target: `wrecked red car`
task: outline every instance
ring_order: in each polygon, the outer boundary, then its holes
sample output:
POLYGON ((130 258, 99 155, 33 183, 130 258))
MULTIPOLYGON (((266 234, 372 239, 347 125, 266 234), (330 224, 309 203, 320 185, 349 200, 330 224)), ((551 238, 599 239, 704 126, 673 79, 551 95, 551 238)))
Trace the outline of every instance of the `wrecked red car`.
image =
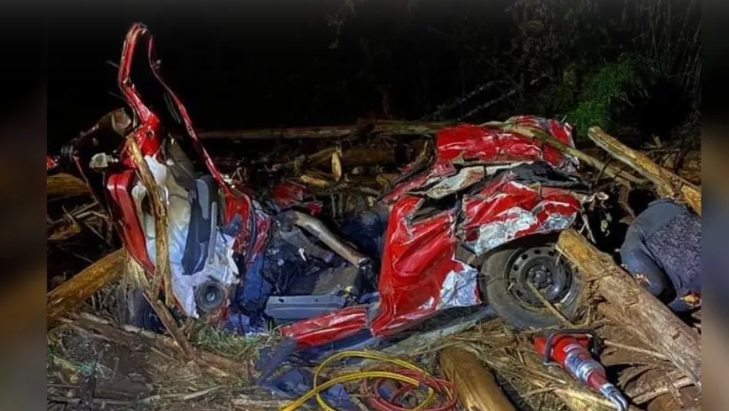
MULTIPOLYGON (((509 322, 518 327, 541 327, 554 324, 554 319, 530 289, 529 282, 568 316, 575 314, 580 290, 579 277, 554 252, 554 234, 580 222, 578 215, 592 196, 576 172, 577 160, 530 137, 493 125, 459 125, 438 131, 430 158, 408 165, 374 207, 348 223, 337 234, 316 217, 322 206, 302 201, 301 186, 285 181, 274 190, 274 199, 259 197, 251 187, 242 186, 221 173, 199 140, 189 112, 160 75, 151 34, 144 25, 136 24, 128 31, 119 67, 118 84, 128 107, 112 112, 70 144, 63 153, 74 165, 113 218, 122 244, 152 278, 155 267, 155 226, 148 195, 125 142, 128 137, 137 143, 168 209, 168 240, 175 309, 183 316, 202 317, 239 333, 253 334, 282 324, 281 333, 299 348, 314 347, 358 335, 389 337, 451 308, 490 305, 509 322), (143 96, 131 76, 133 63, 147 65, 160 90, 143 96)), ((571 126, 553 120, 524 116, 511 118, 506 123, 537 128, 568 145, 573 145, 571 126)))

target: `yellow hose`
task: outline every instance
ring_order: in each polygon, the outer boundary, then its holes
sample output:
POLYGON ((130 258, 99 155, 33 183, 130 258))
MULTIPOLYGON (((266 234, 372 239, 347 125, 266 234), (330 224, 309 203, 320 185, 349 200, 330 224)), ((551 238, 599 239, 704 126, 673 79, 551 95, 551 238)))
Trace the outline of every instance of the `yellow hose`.
MULTIPOLYGON (((356 357, 387 362, 409 369, 423 373, 427 375, 428 373, 424 370, 411 363, 395 357, 378 352, 364 351, 343 351, 329 357, 320 364, 315 370, 313 380, 313 388, 293 402, 282 408, 280 411, 292 411, 297 409, 314 396, 318 404, 325 411, 337 411, 326 403, 321 395, 321 392, 339 383, 368 378, 387 378, 411 384, 416 386, 421 385, 419 381, 413 378, 393 372, 385 371, 362 371, 344 375, 330 380, 320 385, 317 384, 318 377, 327 364, 338 359, 349 357, 356 357)), ((429 386, 427 399, 411 411, 418 411, 422 410, 433 400, 435 393, 433 389, 429 386)))

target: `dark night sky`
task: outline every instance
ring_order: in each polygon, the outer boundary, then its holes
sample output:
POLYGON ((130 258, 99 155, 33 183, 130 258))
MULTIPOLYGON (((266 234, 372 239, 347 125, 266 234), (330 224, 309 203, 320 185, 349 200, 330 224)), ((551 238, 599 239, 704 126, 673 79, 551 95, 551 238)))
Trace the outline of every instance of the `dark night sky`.
POLYGON ((420 0, 412 10, 404 0, 368 0, 357 4, 356 16, 346 17, 336 50, 329 47, 336 37, 335 29, 327 25, 326 17, 335 13, 345 1, 340 0, 256 1, 188 1, 183 3, 170 1, 126 2, 114 1, 65 2, 50 13, 48 28, 48 139, 49 151, 91 125, 102 115, 120 105, 121 101, 108 93, 116 90, 115 69, 104 61, 118 61, 126 29, 135 21, 146 23, 154 36, 158 55, 163 63, 163 75, 185 102, 198 128, 255 127, 306 125, 349 122, 380 109, 382 98, 376 85, 391 85, 400 118, 428 109, 415 96, 423 95, 422 78, 428 78, 428 102, 439 104, 460 94, 463 85, 458 75, 464 52, 427 29, 432 26, 445 32, 455 32, 468 9, 468 19, 479 19, 478 26, 497 41, 509 28, 509 16, 504 12, 509 0, 483 2, 420 0), (385 44, 390 54, 374 62, 366 60, 360 42, 363 37, 372 45, 385 44))

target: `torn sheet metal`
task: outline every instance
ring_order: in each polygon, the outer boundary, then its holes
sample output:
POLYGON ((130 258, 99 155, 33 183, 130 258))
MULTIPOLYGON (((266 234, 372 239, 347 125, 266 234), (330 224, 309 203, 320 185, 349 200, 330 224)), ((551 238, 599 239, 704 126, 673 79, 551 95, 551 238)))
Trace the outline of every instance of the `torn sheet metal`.
POLYGON ((482 166, 477 166, 473 167, 467 167, 460 170, 456 175, 449 177, 443 179, 424 193, 429 197, 435 199, 440 199, 460 191, 473 185, 484 178, 485 174, 485 168, 482 166))
POLYGON ((52 157, 48 154, 46 158, 46 163, 47 173, 49 173, 58 169, 59 168, 59 164, 57 159, 52 157))
MULTIPOLYGON (((478 163, 507 163, 521 161, 543 160, 556 167, 563 168, 573 164, 573 160, 567 157, 554 147, 544 144, 540 141, 514 132, 505 131, 501 129, 469 125, 461 125, 445 129, 439 132, 436 139, 437 162, 451 162, 459 164, 478 163)), ((530 117, 508 119, 515 124, 542 128, 554 137, 567 145, 572 145, 571 136, 571 130, 568 125, 548 120, 530 117)))
MULTIPOLYGON (((386 244, 382 260, 378 290, 380 294, 380 303, 377 315, 372 321, 371 330, 375 336, 394 334, 410 325, 414 321, 425 318, 435 313, 438 305, 460 304, 466 300, 456 298, 443 291, 445 279, 452 272, 465 273, 464 280, 471 276, 462 263, 454 259, 457 239, 455 235, 456 209, 448 209, 426 218, 414 219, 414 215, 422 205, 424 200, 415 196, 404 196, 392 206, 386 234, 386 244), (443 303, 440 296, 444 295, 443 303)), ((475 292, 469 302, 476 304, 480 303, 480 299, 475 292)), ((475 276, 472 290, 476 287, 475 276)))
MULTIPOLYGON (((518 133, 494 127, 465 124, 442 129, 436 134, 436 157, 427 170, 396 185, 382 200, 384 204, 391 204, 406 194, 425 190, 434 183, 452 185, 443 182, 442 178, 457 175, 457 170, 454 165, 482 164, 487 166, 485 175, 490 176, 505 168, 510 168, 534 162, 545 162, 556 169, 569 173, 574 173, 578 164, 577 159, 561 152, 557 149, 538 140, 518 133)), ((533 116, 519 116, 508 119, 505 123, 540 129, 566 145, 573 147, 572 128, 569 124, 533 116)), ((411 164, 403 170, 410 170, 416 164, 411 164)))
POLYGON ((151 261, 147 252, 145 235, 142 228, 138 213, 139 207, 132 194, 132 190, 136 185, 136 175, 134 170, 126 170, 122 172, 110 175, 106 182, 106 188, 115 206, 110 214, 117 217, 115 221, 115 226, 125 248, 134 259, 149 273, 154 271, 154 266, 151 261))
POLYGON ((274 204, 281 209, 287 209, 296 206, 302 207, 310 214, 315 216, 321 213, 324 204, 320 201, 306 201, 307 198, 311 198, 311 194, 308 190, 308 186, 289 180, 285 180, 275 186, 272 192, 272 199, 274 204))
POLYGON ((296 340, 298 348, 306 348, 341 339, 355 334, 367 328, 367 317, 368 309, 366 305, 359 305, 343 308, 332 313, 301 321, 281 327, 281 333, 284 338, 288 338, 296 340))
POLYGON ((305 185, 295 182, 289 180, 285 180, 275 186, 272 192, 272 199, 277 206, 284 208, 292 206, 303 202, 306 194, 307 188, 305 185))
POLYGON ((443 177, 447 177, 456 174, 457 169, 449 162, 434 164, 426 171, 400 183, 384 196, 382 199, 383 204, 389 205, 401 198, 403 195, 422 188, 441 180, 443 177))
POLYGON ((543 189, 539 186, 533 187, 512 180, 513 176, 506 174, 489 182, 477 194, 464 196, 462 204, 463 221, 461 231, 465 244, 479 255, 517 238, 538 233, 545 233, 564 229, 571 225, 580 209, 580 201, 568 191, 555 188, 543 189))
POLYGON ((460 270, 454 270, 449 272, 444 279, 436 308, 438 310, 459 307, 467 307, 480 304, 480 298, 478 294, 477 279, 478 270, 461 262, 460 270))

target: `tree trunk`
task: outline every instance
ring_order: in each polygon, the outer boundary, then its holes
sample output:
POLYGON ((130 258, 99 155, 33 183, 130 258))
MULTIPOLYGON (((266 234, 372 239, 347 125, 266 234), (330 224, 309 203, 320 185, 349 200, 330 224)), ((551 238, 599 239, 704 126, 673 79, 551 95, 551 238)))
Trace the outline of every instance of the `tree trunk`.
POLYGON ((137 170, 138 175, 150 198, 155 222, 155 246, 156 252, 154 280, 151 284, 145 280, 145 297, 151 305, 168 332, 174 338, 187 361, 195 358, 195 354, 189 342, 181 331, 176 321, 168 309, 176 302, 172 288, 172 278, 169 255, 168 234, 167 230, 168 218, 167 207, 161 196, 159 188, 149 167, 143 157, 140 148, 131 134, 127 139, 127 147, 137 170), (161 286, 165 289, 165 304, 157 298, 161 286))
POLYGON ((82 271, 47 294, 47 323, 50 325, 63 315, 90 297, 113 279, 120 273, 124 255, 123 250, 117 250, 107 255, 82 271))
MULTIPOLYGON (((146 330, 127 325, 122 329, 113 326, 106 321, 102 319, 86 313, 81 313, 76 317, 66 322, 85 330, 92 331, 105 338, 118 343, 133 347, 143 343, 164 352, 170 350, 178 349, 177 341, 172 338, 146 330)), ((203 350, 191 347, 192 356, 199 359, 198 364, 205 370, 215 371, 213 375, 219 375, 220 370, 227 374, 245 378, 252 378, 252 367, 247 363, 238 361, 203 350)))
POLYGON ((588 137, 597 145, 608 152, 613 157, 626 164, 648 180, 655 184, 658 194, 663 197, 676 198, 683 198, 687 203, 697 214, 701 216, 701 194, 698 187, 655 163, 646 155, 628 147, 606 133, 598 127, 591 127, 588 132, 588 137))
POLYGON ((373 121, 360 120, 356 125, 327 126, 317 127, 305 127, 235 130, 205 130, 198 132, 198 138, 203 139, 244 140, 293 139, 328 138, 340 138, 359 133, 375 133, 393 135, 415 135, 432 134, 439 129, 449 126, 449 123, 439 123, 396 121, 385 121, 381 120, 373 121))
POLYGON ((127 139, 127 147, 131 158, 134 163, 137 170, 137 174, 145 189, 150 200, 152 214, 154 218, 155 226, 155 250, 156 254, 154 280, 151 284, 152 288, 149 293, 150 297, 156 299, 157 293, 162 285, 165 291, 165 301, 168 306, 172 306, 175 300, 172 289, 167 227, 168 223, 168 218, 167 207, 161 196, 159 188, 149 167, 144 158, 138 145, 131 134, 127 139))
POLYGON ((505 130, 515 132, 531 138, 535 138, 561 151, 561 152, 575 157, 606 175, 613 178, 621 184, 629 187, 633 184, 640 185, 644 183, 642 180, 612 165, 604 163, 600 160, 562 142, 549 135, 540 129, 524 126, 508 124, 502 126, 505 130))
POLYGON ((46 193, 48 198, 69 197, 82 195, 90 193, 86 183, 80 179, 72 175, 64 173, 61 173, 53 175, 47 177, 47 188, 46 193))
POLYGON ((564 255, 576 265, 584 279, 596 283, 598 292, 616 309, 616 313, 621 317, 621 322, 638 330, 647 344, 663 354, 701 389, 701 345, 699 335, 691 328, 674 315, 667 307, 642 287, 630 276, 613 262, 611 257, 601 252, 575 231, 571 229, 561 233, 557 246, 564 255))

